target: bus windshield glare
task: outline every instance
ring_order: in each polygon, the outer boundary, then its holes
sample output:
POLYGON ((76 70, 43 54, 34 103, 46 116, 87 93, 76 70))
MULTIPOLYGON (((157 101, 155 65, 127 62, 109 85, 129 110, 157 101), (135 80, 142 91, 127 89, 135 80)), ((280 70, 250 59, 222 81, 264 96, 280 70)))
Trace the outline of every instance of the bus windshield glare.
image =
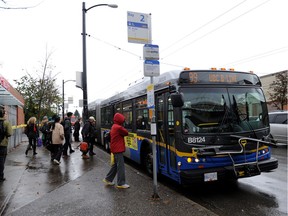
POLYGON ((182 108, 182 119, 183 131, 185 134, 204 133, 227 133, 244 132, 253 130, 262 129, 269 126, 267 109, 265 105, 265 101, 262 90, 259 88, 225 88, 213 87, 205 88, 181 88, 184 98, 184 104, 182 108))

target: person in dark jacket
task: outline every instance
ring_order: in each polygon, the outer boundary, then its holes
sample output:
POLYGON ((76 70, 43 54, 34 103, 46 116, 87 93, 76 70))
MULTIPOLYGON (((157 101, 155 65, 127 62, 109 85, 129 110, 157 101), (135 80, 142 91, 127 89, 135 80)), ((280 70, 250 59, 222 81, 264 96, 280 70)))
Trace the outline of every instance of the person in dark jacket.
POLYGON ((110 170, 106 176, 102 181, 108 185, 114 185, 113 181, 117 173, 117 188, 125 189, 131 187, 126 183, 125 174, 125 169, 124 158, 123 154, 125 151, 125 144, 124 137, 128 135, 128 131, 121 125, 125 122, 125 117, 121 114, 120 113, 116 113, 113 119, 114 123, 110 131, 111 140, 111 144, 110 149, 112 154, 114 154, 110 156, 114 157, 114 162, 112 165, 110 170))
POLYGON ((75 143, 76 142, 80 142, 79 136, 79 132, 81 127, 81 118, 78 118, 75 123, 74 126, 74 133, 73 134, 75 143))
POLYGON ((28 153, 28 152, 31 148, 31 145, 33 150, 33 155, 35 155, 37 154, 36 149, 37 139, 39 136, 39 131, 38 127, 36 123, 37 120, 36 117, 31 117, 28 121, 25 129, 25 133, 27 136, 29 140, 29 143, 25 152, 26 157, 28 153))
POLYGON ((82 158, 84 159, 88 159, 90 157, 86 155, 89 151, 89 155, 92 156, 96 154, 93 152, 93 148, 95 144, 96 134, 96 129, 95 125, 96 121, 94 117, 92 116, 90 116, 88 121, 87 121, 83 127, 82 131, 81 131, 83 139, 83 141, 88 143, 89 147, 89 149, 87 152, 83 152, 82 158))
POLYGON ((11 123, 6 120, 5 119, 5 110, 2 108, 0 108, 0 124, 3 124, 2 127, 3 130, 1 135, 0 148, 0 182, 2 182, 6 180, 4 177, 4 166, 7 154, 8 138, 12 136, 12 132, 13 134, 11 123))
POLYGON ((73 148, 72 150, 71 142, 72 126, 71 121, 71 117, 73 113, 68 111, 67 116, 64 120, 62 126, 63 124, 65 137, 65 142, 63 148, 63 157, 67 157, 68 156, 67 152, 69 147, 70 151, 70 154, 74 152, 73 148))
POLYGON ((51 141, 52 133, 50 129, 51 129, 51 125, 49 121, 47 116, 44 116, 42 120, 40 130, 42 133, 42 139, 43 145, 44 147, 48 145, 51 141))

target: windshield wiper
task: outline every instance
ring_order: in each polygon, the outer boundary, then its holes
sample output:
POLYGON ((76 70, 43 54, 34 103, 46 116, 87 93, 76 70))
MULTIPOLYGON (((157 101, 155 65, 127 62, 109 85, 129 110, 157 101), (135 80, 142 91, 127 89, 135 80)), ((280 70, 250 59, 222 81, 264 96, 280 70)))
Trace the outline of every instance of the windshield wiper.
MULTIPOLYGON (((247 112, 248 107, 247 100, 246 101, 246 109, 247 113, 245 118, 241 119, 240 116, 244 116, 246 115, 242 113, 239 109, 237 105, 237 103, 234 95, 232 96, 233 100, 233 106, 232 106, 234 110, 233 114, 234 113, 235 113, 237 117, 237 121, 239 121, 238 125, 239 123, 239 126, 241 122, 245 122, 248 126, 251 131, 253 132, 254 136, 254 138, 258 138, 254 129, 252 125, 250 124, 248 114, 248 110, 247 112)), ((247 97, 247 92, 245 95, 245 100, 247 97)))
POLYGON ((220 124, 218 128, 218 130, 216 134, 211 139, 212 144, 215 144, 217 140, 217 137, 221 134, 223 126, 224 125, 226 120, 228 119, 229 114, 229 110, 230 110, 228 106, 227 105, 224 95, 222 93, 222 98, 224 102, 223 107, 224 111, 224 115, 220 124))

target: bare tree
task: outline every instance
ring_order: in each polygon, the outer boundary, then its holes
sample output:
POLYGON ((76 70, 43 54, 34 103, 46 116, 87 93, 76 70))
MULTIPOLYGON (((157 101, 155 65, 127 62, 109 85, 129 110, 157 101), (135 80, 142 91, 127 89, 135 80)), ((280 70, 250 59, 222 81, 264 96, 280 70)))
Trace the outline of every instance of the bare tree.
POLYGON ((50 115, 57 114, 59 105, 63 102, 59 90, 58 86, 56 86, 56 76, 59 74, 53 75, 55 67, 50 63, 52 54, 52 52, 48 53, 46 48, 45 58, 40 70, 36 71, 37 77, 30 75, 27 71, 27 75, 23 76, 18 80, 14 80, 17 86, 16 88, 23 96, 25 100, 25 118, 28 119, 29 117, 37 115, 38 120, 45 115, 50 115))

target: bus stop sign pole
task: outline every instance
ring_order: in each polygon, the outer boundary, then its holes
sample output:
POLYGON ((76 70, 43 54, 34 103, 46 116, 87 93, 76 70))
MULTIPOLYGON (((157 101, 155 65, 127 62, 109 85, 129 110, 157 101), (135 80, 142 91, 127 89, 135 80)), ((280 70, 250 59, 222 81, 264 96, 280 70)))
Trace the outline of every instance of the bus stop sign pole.
MULTIPOLYGON (((152 198, 159 198, 158 192, 157 179, 157 160, 156 153, 157 155, 156 142, 156 138, 157 132, 156 125, 155 112, 154 97, 153 98, 153 105, 151 109, 152 111, 151 128, 152 145, 153 163, 153 193, 152 198)), ((151 85, 153 85, 153 76, 151 76, 150 83, 151 81, 151 85)), ((154 89, 153 87, 151 94, 151 95, 155 96, 154 95, 154 89)))

